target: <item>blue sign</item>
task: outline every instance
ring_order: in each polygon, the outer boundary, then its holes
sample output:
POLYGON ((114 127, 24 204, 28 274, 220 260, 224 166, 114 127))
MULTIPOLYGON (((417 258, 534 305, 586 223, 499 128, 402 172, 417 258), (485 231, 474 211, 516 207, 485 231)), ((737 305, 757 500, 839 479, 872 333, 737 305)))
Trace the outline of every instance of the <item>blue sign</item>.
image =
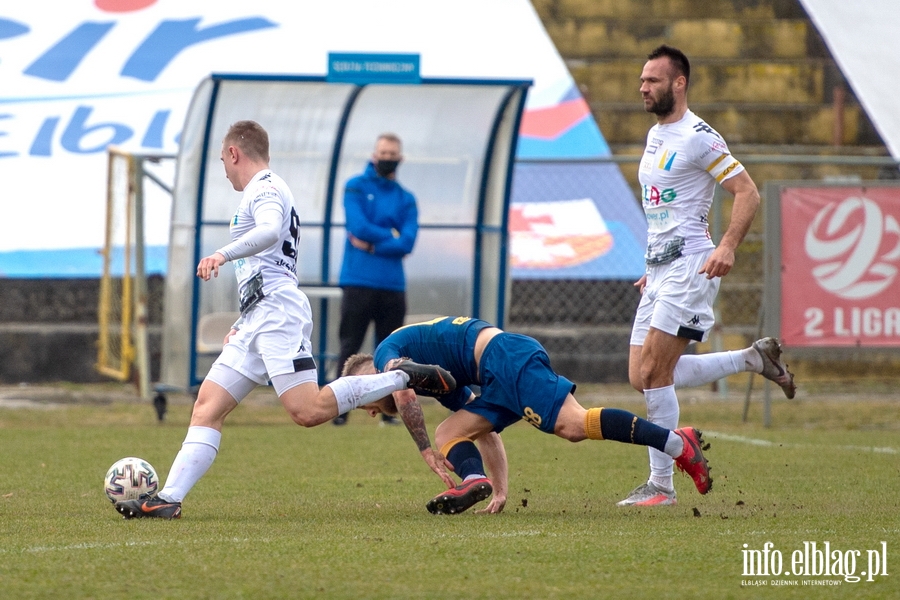
POLYGON ((386 54, 350 53, 328 53, 328 70, 326 79, 330 82, 338 82, 364 84, 373 83, 420 83, 420 54, 386 54))

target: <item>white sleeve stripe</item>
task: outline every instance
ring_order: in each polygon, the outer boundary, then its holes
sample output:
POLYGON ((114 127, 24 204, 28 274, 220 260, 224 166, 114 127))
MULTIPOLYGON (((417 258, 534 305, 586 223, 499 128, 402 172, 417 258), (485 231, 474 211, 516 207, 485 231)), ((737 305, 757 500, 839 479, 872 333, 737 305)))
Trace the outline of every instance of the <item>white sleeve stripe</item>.
POLYGON ((739 161, 735 160, 733 162, 729 163, 727 167, 722 170, 719 174, 715 176, 716 182, 720 183, 727 178, 730 174, 736 174, 742 170, 742 165, 739 161))

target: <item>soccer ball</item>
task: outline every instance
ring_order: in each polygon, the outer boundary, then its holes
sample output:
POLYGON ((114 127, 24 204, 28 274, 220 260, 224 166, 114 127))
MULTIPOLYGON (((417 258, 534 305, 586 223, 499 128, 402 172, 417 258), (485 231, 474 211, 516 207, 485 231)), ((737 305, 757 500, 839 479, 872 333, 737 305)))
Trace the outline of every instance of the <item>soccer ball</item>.
POLYGON ((159 482, 157 474, 152 465, 143 459, 135 457, 125 457, 114 463, 109 469, 105 477, 105 492, 110 501, 114 504, 119 501, 148 498, 157 492, 159 482))

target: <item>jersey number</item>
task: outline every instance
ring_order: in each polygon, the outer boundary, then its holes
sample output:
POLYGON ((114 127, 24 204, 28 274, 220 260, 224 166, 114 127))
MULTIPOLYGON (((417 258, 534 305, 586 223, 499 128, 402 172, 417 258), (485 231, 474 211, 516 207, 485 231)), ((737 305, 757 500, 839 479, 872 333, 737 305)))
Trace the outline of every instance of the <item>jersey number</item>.
POLYGON ((530 407, 525 407, 523 413, 523 419, 535 427, 539 429, 542 423, 542 419, 540 415, 532 410, 530 407))
POLYGON ((300 225, 299 218, 293 206, 291 209, 291 222, 289 230, 292 239, 283 241, 282 250, 284 255, 296 260, 297 256, 297 248, 299 244, 299 227, 300 225))

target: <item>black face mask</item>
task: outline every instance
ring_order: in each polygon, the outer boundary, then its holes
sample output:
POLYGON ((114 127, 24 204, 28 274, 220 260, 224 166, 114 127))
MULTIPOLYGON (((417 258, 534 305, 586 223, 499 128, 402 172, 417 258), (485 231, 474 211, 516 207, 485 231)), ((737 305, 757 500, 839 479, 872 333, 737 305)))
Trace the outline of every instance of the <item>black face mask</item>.
POLYGON ((396 160, 378 160, 374 165, 377 172, 380 176, 385 177, 389 176, 395 172, 400 161, 396 160))

